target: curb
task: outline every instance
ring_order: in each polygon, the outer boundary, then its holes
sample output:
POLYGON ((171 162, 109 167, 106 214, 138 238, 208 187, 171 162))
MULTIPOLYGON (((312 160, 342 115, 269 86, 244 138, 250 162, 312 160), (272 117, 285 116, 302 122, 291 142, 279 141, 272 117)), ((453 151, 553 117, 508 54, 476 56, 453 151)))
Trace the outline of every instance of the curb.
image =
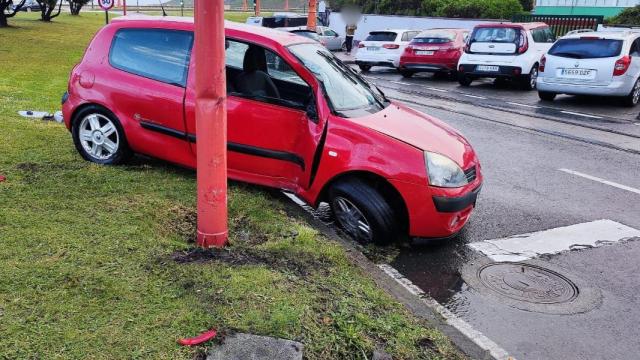
POLYGON ((410 291, 411 286, 403 286, 400 279, 394 278, 387 270, 385 265, 376 265, 360 252, 352 242, 340 236, 336 231, 319 220, 286 197, 282 192, 278 192, 280 201, 285 205, 285 211, 294 215, 301 216, 312 226, 327 238, 335 241, 345 248, 348 258, 370 276, 377 286, 403 305, 415 316, 423 320, 446 335, 459 350, 471 359, 488 360, 504 360, 508 355, 492 351, 491 346, 483 346, 488 339, 483 339, 471 331, 463 331, 453 324, 454 320, 458 322, 464 322, 460 319, 452 319, 446 315, 449 311, 418 289, 410 291))

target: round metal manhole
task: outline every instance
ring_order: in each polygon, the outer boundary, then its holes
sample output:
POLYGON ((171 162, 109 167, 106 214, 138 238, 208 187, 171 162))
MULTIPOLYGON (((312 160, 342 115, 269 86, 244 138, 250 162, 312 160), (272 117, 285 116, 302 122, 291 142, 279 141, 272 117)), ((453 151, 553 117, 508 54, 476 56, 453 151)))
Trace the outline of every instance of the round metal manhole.
POLYGON ((534 265, 522 263, 491 263, 483 266, 478 269, 477 274, 478 279, 487 287, 497 293, 514 300, 537 304, 559 304, 569 302, 575 299, 579 293, 578 287, 570 280, 566 277, 554 271, 534 265))

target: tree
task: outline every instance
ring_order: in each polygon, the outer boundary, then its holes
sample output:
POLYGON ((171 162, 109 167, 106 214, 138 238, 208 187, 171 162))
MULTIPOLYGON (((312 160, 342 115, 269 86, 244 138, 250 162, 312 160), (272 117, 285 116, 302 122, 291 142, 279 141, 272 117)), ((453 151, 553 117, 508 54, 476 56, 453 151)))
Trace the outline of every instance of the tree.
POLYGON ((26 0, 21 0, 14 9, 12 0, 0 0, 0 27, 8 27, 8 19, 16 15, 16 14, 24 4, 26 0))
POLYGON ((630 25, 640 25, 640 4, 638 6, 627 8, 622 11, 617 16, 607 19, 607 24, 630 25))
POLYGON ((60 14, 63 0, 59 0, 59 4, 57 12, 54 15, 53 13, 55 9, 58 4, 58 0, 35 0, 40 5, 41 9, 41 21, 49 22, 60 14))
POLYGON ((70 7, 71 16, 72 15, 79 15, 81 8, 89 2, 91 0, 68 0, 70 7))

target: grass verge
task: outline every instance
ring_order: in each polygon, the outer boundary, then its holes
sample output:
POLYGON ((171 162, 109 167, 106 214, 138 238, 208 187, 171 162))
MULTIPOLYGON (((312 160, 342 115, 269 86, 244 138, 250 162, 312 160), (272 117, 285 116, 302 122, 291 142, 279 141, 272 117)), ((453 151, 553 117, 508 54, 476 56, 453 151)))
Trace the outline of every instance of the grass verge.
POLYGON ((213 326, 227 332, 240 331, 298 340, 305 343, 307 359, 368 358, 375 348, 385 349, 397 359, 460 358, 444 335, 418 322, 349 262, 342 247, 324 238, 300 219, 291 218, 270 191, 247 185, 231 184, 229 201, 230 247, 219 251, 196 250, 191 243, 195 226, 195 173, 139 156, 126 166, 102 167, 82 161, 75 151, 69 134, 61 124, 23 119, 15 114, 22 109, 57 110, 71 68, 81 57, 87 42, 104 21, 102 13, 85 13, 79 16, 62 15, 51 23, 38 22, 35 15, 21 14, 11 20, 12 28, 0 29, 0 160, 0 173, 8 177, 0 186, 0 352, 4 358, 192 358, 204 349, 187 349, 176 346, 175 338, 194 335, 213 326))

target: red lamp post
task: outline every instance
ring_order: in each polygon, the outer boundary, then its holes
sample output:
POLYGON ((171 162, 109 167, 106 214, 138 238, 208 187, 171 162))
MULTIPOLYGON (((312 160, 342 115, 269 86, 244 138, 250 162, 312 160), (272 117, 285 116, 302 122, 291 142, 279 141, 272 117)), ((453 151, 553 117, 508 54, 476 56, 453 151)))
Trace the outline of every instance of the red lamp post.
POLYGON ((289 10, 289 1, 287 0, 285 0, 284 10, 287 11, 289 10))
POLYGON ((261 5, 261 1, 259 0, 254 0, 255 8, 255 16, 260 16, 261 5))
POLYGON ((123 0, 123 16, 126 16, 127 14, 127 7, 126 0, 123 0))
POLYGON ((307 23, 307 28, 310 30, 315 30, 316 28, 317 16, 317 4, 316 0, 309 0, 309 7, 307 23))
POLYGON ((225 57, 224 0, 195 0, 195 56, 196 66, 195 73, 197 152, 197 244, 202 247, 221 247, 227 244, 228 238, 227 211, 227 173, 226 138, 227 130, 225 57))

